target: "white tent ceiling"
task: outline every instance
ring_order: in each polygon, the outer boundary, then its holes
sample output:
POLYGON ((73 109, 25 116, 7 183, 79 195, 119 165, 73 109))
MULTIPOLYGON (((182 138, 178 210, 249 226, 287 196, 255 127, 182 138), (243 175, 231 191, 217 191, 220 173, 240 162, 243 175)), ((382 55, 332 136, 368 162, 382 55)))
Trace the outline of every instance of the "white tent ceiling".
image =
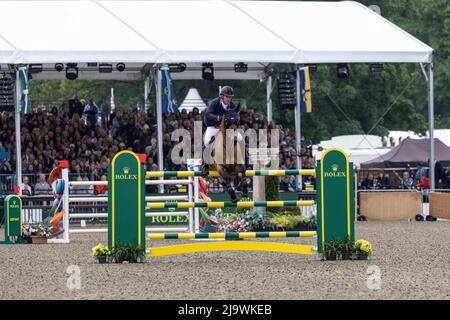
POLYGON ((34 79, 64 79, 64 72, 57 73, 52 70, 54 63, 123 62, 127 64, 127 72, 121 73, 115 72, 111 75, 95 73, 95 68, 82 70, 79 78, 114 79, 142 79, 144 64, 185 62, 188 66, 187 73, 176 75, 172 78, 201 78, 201 62, 213 62, 218 70, 216 78, 260 79, 266 65, 270 63, 371 63, 432 62, 433 49, 357 2, 253 1, 201 0, 193 1, 119 1, 108 0, 90 1, 70 1, 0 1, 0 11, 2 15, 2 27, 0 31, 0 62, 2 70, 9 64, 43 63, 48 73, 36 75, 34 79), (233 65, 238 62, 253 63, 253 70, 247 74, 234 74, 233 65))

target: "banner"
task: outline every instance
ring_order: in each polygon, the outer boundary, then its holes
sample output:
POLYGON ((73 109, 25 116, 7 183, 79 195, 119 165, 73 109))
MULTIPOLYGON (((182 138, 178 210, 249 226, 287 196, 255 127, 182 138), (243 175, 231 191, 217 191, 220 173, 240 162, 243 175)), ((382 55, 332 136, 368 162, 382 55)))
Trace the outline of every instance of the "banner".
POLYGON ((29 112, 28 99, 28 78, 27 71, 26 67, 20 67, 18 71, 19 73, 21 95, 20 104, 21 112, 26 114, 29 112))
POLYGON ((312 112, 311 88, 310 85, 309 67, 299 68, 300 86, 300 109, 302 113, 306 112, 308 113, 312 112))
POLYGON ((178 107, 178 101, 177 103, 174 87, 170 76, 169 67, 165 66, 161 68, 162 78, 162 107, 163 113, 170 113, 179 112, 178 107))

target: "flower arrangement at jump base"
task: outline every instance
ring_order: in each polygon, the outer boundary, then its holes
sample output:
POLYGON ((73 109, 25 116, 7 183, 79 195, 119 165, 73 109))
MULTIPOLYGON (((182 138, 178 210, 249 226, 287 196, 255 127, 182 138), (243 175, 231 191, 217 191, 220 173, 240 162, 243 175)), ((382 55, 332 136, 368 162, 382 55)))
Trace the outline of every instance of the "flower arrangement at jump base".
POLYGON ((104 263, 108 262, 108 259, 111 254, 111 252, 108 247, 109 246, 105 246, 101 243, 98 243, 98 245, 92 248, 92 256, 97 259, 98 259, 99 263, 104 263))
POLYGON ((372 254, 373 250, 373 249, 372 245, 368 241, 361 239, 356 241, 354 246, 358 260, 367 260, 368 256, 368 255, 372 254))
POLYGON ((24 224, 23 227, 23 236, 22 234, 23 239, 28 241, 30 243, 44 244, 47 243, 47 239, 51 234, 51 226, 47 225, 43 223, 31 223, 29 224, 24 224))
POLYGON ((116 244, 111 250, 107 247, 100 243, 98 245, 92 248, 92 256, 99 261, 99 263, 113 262, 116 263, 137 263, 145 261, 145 250, 141 246, 130 244, 116 244))
POLYGON ((338 240, 327 242, 324 245, 323 251, 324 255, 324 259, 329 260, 335 260, 339 259, 346 260, 367 260, 369 255, 373 253, 373 248, 371 244, 367 240, 360 239, 355 242, 348 240, 338 240))

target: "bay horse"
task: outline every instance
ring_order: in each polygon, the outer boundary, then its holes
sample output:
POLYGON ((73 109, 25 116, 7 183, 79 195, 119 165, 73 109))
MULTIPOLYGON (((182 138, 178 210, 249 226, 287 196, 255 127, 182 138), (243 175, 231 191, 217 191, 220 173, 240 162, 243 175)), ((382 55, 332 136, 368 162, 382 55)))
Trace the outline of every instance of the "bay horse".
POLYGON ((236 175, 239 182, 239 173, 241 173, 240 180, 242 184, 242 198, 248 197, 248 187, 245 173, 246 169, 245 162, 245 154, 241 148, 240 144, 236 140, 236 135, 227 138, 226 133, 227 129, 233 129, 233 132, 236 133, 237 125, 237 114, 227 114, 222 116, 222 118, 218 132, 209 148, 212 148, 212 156, 210 151, 207 155, 211 155, 211 160, 206 162, 206 168, 210 171, 217 171, 223 180, 222 184, 229 194, 232 202, 238 202, 239 200, 236 195, 236 190, 231 184, 232 176, 236 175))

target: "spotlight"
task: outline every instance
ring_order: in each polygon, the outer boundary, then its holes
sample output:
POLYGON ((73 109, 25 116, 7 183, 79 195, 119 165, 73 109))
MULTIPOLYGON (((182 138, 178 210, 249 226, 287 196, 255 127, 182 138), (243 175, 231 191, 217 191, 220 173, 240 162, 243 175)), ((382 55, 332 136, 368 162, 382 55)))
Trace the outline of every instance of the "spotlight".
POLYGON ((180 63, 178 64, 170 64, 168 65, 170 73, 179 73, 185 71, 187 66, 186 65, 185 63, 180 63))
POLYGON ((76 63, 68 63, 66 67, 66 78, 69 80, 74 80, 78 78, 78 68, 76 63))
POLYGON ((34 74, 32 73, 37 73, 42 72, 43 68, 42 64, 30 64, 28 68, 29 72, 29 73, 34 74))
POLYGON ((371 74, 380 73, 383 71, 383 64, 375 63, 369 65, 369 70, 371 74))
POLYGON ((244 73, 248 71, 248 65, 242 62, 238 63, 237 62, 234 66, 234 71, 238 73, 244 73))
POLYGON ((104 63, 99 65, 99 73, 112 73, 112 64, 108 64, 104 63))
POLYGON ((283 74, 278 81, 278 94, 280 102, 282 107, 290 107, 295 106, 297 102, 296 97, 296 79, 295 79, 288 73, 283 74))
POLYGON ((205 80, 214 80, 214 68, 212 63, 203 63, 202 66, 202 78, 205 80))
POLYGON ((349 69, 347 64, 338 64, 337 67, 337 77, 340 79, 348 79, 349 75, 349 69))
POLYGON ((125 69, 125 64, 123 63, 118 63, 116 64, 116 68, 119 72, 123 72, 125 69))
POLYGON ((57 72, 60 72, 64 70, 64 64, 62 63, 56 63, 54 67, 57 72))

